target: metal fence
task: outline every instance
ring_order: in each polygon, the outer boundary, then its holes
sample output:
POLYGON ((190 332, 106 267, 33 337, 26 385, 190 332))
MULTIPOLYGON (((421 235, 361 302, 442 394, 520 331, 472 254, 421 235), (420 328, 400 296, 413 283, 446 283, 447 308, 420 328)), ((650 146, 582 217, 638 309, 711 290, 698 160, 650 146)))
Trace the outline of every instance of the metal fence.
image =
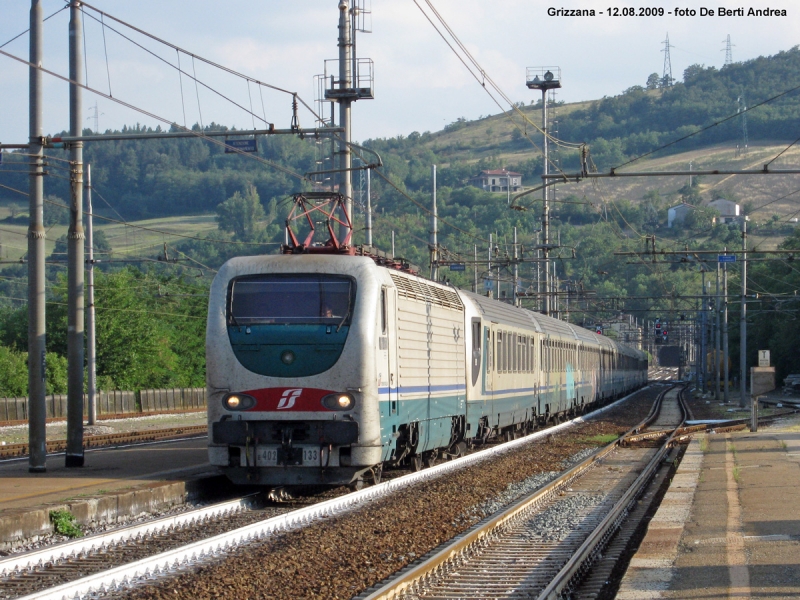
MULTIPOLYGON (((102 391, 97 393, 97 415, 133 415, 137 414, 197 410, 204 410, 206 406, 206 388, 173 388, 171 389, 154 389, 135 391, 102 391)), ((27 397, 0 398, 0 421, 28 420, 27 397)), ((46 395, 46 418, 65 418, 67 413, 67 394, 46 395)), ((84 415, 87 415, 88 399, 84 396, 84 415)))

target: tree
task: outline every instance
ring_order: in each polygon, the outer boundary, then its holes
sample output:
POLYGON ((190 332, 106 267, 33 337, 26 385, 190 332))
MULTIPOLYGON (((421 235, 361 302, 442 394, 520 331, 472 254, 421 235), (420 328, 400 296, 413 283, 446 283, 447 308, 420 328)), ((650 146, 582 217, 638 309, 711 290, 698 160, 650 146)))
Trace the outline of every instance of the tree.
POLYGON ((657 73, 653 73, 648 76, 646 83, 646 88, 649 90, 657 89, 659 87, 660 79, 659 75, 657 73))
POLYGON ((256 227, 259 222, 264 221, 266 216, 258 194, 253 185, 248 185, 243 194, 238 191, 232 196, 217 206, 217 215, 216 219, 220 230, 233 233, 241 241, 249 241, 255 237, 256 227))
POLYGON ((12 203, 7 206, 12 219, 16 218, 20 213, 21 210, 19 205, 15 203, 12 203))
POLYGON ((57 224, 68 225, 70 217, 69 213, 69 209, 66 203, 58 197, 49 195, 44 197, 43 216, 43 224, 46 228, 57 224))
MULTIPOLYGON (((113 250, 104 232, 96 229, 93 233, 93 245, 95 254, 108 254, 113 250)), ((68 252, 68 239, 66 234, 61 236, 56 240, 52 256, 65 260, 68 252)), ((88 245, 85 250, 88 256, 88 245)))

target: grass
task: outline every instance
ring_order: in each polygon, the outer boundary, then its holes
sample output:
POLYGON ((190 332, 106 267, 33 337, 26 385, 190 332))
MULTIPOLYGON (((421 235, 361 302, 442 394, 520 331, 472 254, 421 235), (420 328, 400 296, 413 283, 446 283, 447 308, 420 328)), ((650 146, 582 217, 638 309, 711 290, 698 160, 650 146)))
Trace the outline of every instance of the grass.
POLYGON ((783 440, 779 440, 780 445, 782 449, 786 450, 787 449, 787 445, 785 441, 783 440))
MULTIPOLYGON (((95 219, 95 230, 103 231, 112 247, 114 253, 118 255, 141 256, 150 256, 158 253, 163 247, 164 242, 173 245, 184 240, 167 234, 175 233, 205 237, 211 232, 218 230, 214 214, 199 215, 174 216, 140 221, 131 221, 131 224, 149 228, 157 231, 149 231, 115 223, 107 223, 99 219, 95 219)), ((0 227, 0 259, 16 260, 27 254, 27 225, 13 225, 3 223, 0 227)), ((47 230, 47 236, 45 245, 47 254, 52 252, 56 239, 67 233, 67 225, 56 225, 47 230)))
POLYGON ((733 476, 736 482, 740 484, 740 471, 738 466, 734 466, 733 471, 733 476))
POLYGON ((583 441, 594 444, 599 445, 605 445, 611 443, 615 441, 619 438, 619 434, 599 434, 597 435, 591 436, 583 439, 583 441))
POLYGON ((83 537, 83 533, 79 526, 75 521, 75 517, 68 510, 54 510, 49 513, 50 520, 56 533, 71 538, 83 537))
POLYGON ((704 453, 708 452, 709 448, 709 443, 708 438, 709 437, 705 436, 700 439, 699 445, 702 452, 704 453))

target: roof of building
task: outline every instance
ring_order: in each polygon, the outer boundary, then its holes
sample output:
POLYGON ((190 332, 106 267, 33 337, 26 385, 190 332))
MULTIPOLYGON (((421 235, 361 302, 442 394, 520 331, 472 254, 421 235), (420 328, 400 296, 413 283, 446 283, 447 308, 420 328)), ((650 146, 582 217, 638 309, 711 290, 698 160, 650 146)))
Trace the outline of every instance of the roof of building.
POLYGON ((479 176, 489 175, 493 175, 498 176, 496 175, 513 176, 521 176, 521 174, 516 172, 509 171, 505 169, 489 170, 482 170, 479 176))
POLYGON ((669 208, 669 210, 685 207, 689 209, 694 209, 697 207, 696 206, 689 204, 685 202, 682 202, 678 204, 669 208))

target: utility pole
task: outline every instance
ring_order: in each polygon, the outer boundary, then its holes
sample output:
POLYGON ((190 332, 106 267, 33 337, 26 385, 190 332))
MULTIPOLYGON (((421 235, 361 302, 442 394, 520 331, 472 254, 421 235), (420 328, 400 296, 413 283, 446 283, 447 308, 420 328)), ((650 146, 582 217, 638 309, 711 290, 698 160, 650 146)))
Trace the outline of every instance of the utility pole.
POLYGON ((726 40, 722 42, 726 44, 725 50, 725 56, 724 67, 733 63, 732 56, 732 46, 735 46, 731 42, 730 34, 728 34, 726 40))
POLYGON ((541 248, 540 244, 541 228, 536 231, 537 239, 537 244, 536 242, 537 250, 536 273, 536 289, 537 293, 536 300, 536 307, 537 311, 542 311, 541 292, 541 248))
POLYGON ((700 337, 699 341, 700 349, 700 362, 698 371, 699 383, 701 393, 705 394, 706 368, 706 352, 705 348, 706 322, 705 318, 706 302, 705 267, 701 262, 701 273, 702 293, 700 319, 700 337))
POLYGON ((29 471, 33 473, 46 472, 46 371, 45 286, 45 244, 46 234, 43 224, 43 155, 42 96, 42 72, 36 67, 43 64, 43 18, 41 0, 31 0, 29 61, 32 65, 29 69, 29 209, 30 217, 28 233, 28 359, 29 471))
POLYGON ((742 216, 742 247, 743 251, 741 271, 741 301, 740 324, 740 407, 744 408, 749 405, 748 399, 746 382, 747 378, 747 333, 746 310, 747 276, 747 226, 748 216, 742 216))
MULTIPOLYGON (((338 62, 338 81, 330 74, 330 87, 324 90, 324 100, 339 103, 339 125, 344 131, 338 145, 338 171, 339 191, 345 198, 345 210, 352 219, 353 213, 352 158, 350 144, 352 135, 351 106, 357 99, 373 99, 371 61, 368 75, 359 72, 360 61, 355 57, 355 31, 368 32, 363 26, 363 16, 370 13, 362 7, 363 2, 354 0, 352 9, 349 0, 339 0, 338 7, 339 11, 338 40, 339 55, 338 62)), ((328 81, 327 60, 324 79, 328 81)))
POLYGON ((493 235, 491 232, 489 235, 489 242, 488 259, 487 263, 488 267, 488 272, 489 280, 491 283, 492 275, 492 266, 493 244, 493 235))
POLYGON ((670 48, 673 47, 669 42, 668 32, 665 41, 663 42, 664 46, 663 52, 665 53, 662 80, 662 87, 671 87, 674 80, 672 74, 670 52, 670 48))
MULTIPOLYGON (((528 68, 526 75, 526 84, 528 88, 540 90, 542 94, 542 122, 543 144, 543 182, 548 174, 548 159, 547 108, 547 91, 561 87, 560 69, 556 67, 550 68, 542 67, 540 68, 528 68)), ((543 190, 542 235, 543 239, 541 249, 543 253, 545 277, 544 286, 545 290, 543 314, 550 315, 551 311, 552 289, 550 278, 549 245, 549 187, 545 186, 543 190)))
MULTIPOLYGON (((68 336, 67 439, 65 467, 80 467, 84 465, 83 435, 84 332, 84 244, 85 240, 83 222, 83 142, 72 142, 70 146, 71 164, 71 192, 70 221, 68 233, 68 336)), ((82 41, 83 37, 80 4, 79 0, 71 0, 70 5, 69 38, 69 64, 70 82, 70 129, 73 136, 82 136, 83 109, 81 85, 83 81, 82 41)))
POLYGON ((727 406, 729 402, 729 350, 728 327, 728 287, 727 262, 723 266, 723 321, 722 325, 723 329, 723 359, 724 381, 724 402, 727 406))
MULTIPOLYGON (((351 173, 352 161, 349 145, 351 138, 351 105, 353 98, 350 94, 343 93, 339 101, 339 117, 340 125, 344 130, 343 140, 339 147, 340 191, 345 197, 346 213, 352 218, 353 212, 352 183, 351 173)), ((352 34, 348 0, 340 0, 338 7, 340 12, 339 25, 339 82, 340 90, 349 90, 353 88, 352 81, 352 34)))
POLYGON ((477 251, 477 245, 473 245, 473 293, 478 293, 478 275, 477 262, 478 258, 477 251))
POLYGON ((371 195, 371 169, 366 169, 366 210, 365 221, 366 245, 372 246, 373 242, 372 237, 372 218, 371 195))
POLYGON ((96 422, 96 335, 94 289, 94 265, 93 242, 93 219, 91 173, 90 165, 86 165, 87 184, 86 188, 87 230, 87 245, 88 249, 87 276, 88 307, 87 316, 87 346, 88 380, 87 385, 88 407, 88 424, 93 426, 96 422))
POLYGON ((518 256, 517 247, 517 227, 515 226, 513 230, 513 257, 514 261, 513 265, 513 288, 512 297, 514 306, 520 306, 517 295, 519 280, 518 265, 517 260, 518 256))
POLYGON ((439 277, 438 270, 438 216, 436 192, 436 165, 432 165, 431 169, 432 185, 432 202, 431 227, 429 240, 430 260, 430 276, 432 280, 437 281, 439 277))
POLYGON ((720 399, 721 372, 720 367, 721 341, 720 326, 720 263, 717 261, 716 278, 715 305, 715 378, 716 382, 715 395, 715 399, 718 403, 720 399))

